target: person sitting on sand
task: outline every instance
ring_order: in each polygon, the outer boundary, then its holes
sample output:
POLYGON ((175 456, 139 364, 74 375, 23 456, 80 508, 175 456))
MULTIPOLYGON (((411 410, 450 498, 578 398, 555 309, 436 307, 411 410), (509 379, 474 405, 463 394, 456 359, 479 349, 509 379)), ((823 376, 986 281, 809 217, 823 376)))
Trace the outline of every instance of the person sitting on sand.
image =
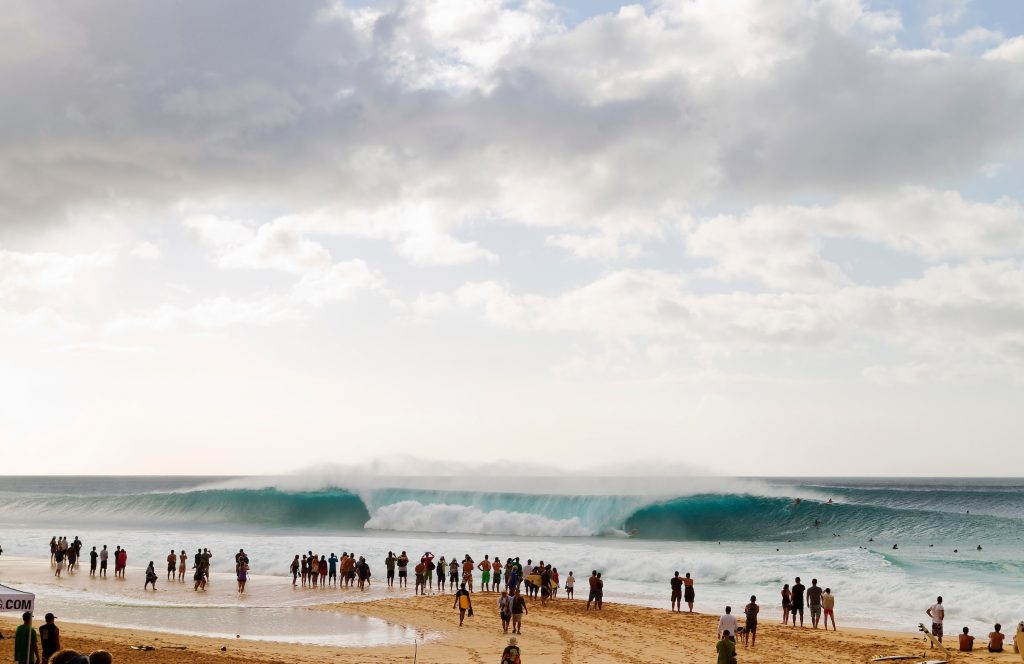
POLYGON ((1003 645, 1005 634, 1001 632, 1001 624, 997 623, 994 626, 994 631, 989 633, 988 651, 994 653, 1003 651, 1003 645))
POLYGON ((508 644, 503 651, 501 660, 501 664, 521 664, 521 653, 518 644, 517 638, 514 636, 509 639, 508 644))
POLYGON ((453 608, 459 608, 459 626, 461 627, 467 614, 471 617, 473 614, 470 594, 466 587, 464 582, 456 593, 453 608))
POLYGON ((973 649, 973 644, 975 637, 969 635, 969 630, 967 626, 962 629, 962 633, 959 637, 959 650, 962 652, 971 652, 973 649))
POLYGON ((716 649, 718 654, 716 664, 736 664, 736 648, 733 635, 729 630, 724 630, 719 641, 717 642, 716 649))

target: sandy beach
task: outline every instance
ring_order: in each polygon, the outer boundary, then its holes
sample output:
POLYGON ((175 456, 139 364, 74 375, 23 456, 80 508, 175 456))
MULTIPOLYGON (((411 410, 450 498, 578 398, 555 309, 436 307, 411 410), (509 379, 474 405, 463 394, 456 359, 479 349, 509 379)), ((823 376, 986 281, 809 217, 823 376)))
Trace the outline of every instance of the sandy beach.
MULTIPOLYGON (((714 662, 714 633, 718 617, 704 614, 674 614, 668 611, 624 605, 606 604, 603 611, 585 611, 585 602, 560 600, 543 606, 531 602, 520 641, 524 664, 621 663, 714 662)), ((214 639, 63 623, 61 631, 65 646, 85 652, 101 648, 112 651, 116 662, 163 664, 175 662, 321 662, 354 663, 413 662, 414 645, 360 648, 346 648, 261 642, 242 639, 214 639), (132 650, 137 645, 153 645, 152 651, 132 650)), ((507 637, 501 632, 493 594, 474 594, 475 615, 460 629, 450 596, 407 597, 358 603, 323 605, 319 609, 381 619, 438 636, 418 646, 417 662, 445 664, 497 662, 507 637)), ((919 655, 927 653, 921 639, 913 634, 855 629, 832 632, 761 623, 758 644, 753 648, 739 647, 739 662, 761 663, 865 662, 875 655, 919 655)), ((959 661, 1016 662, 1019 656, 1011 652, 996 654, 976 652, 956 655, 959 661)), ((0 660, 12 660, 12 639, 0 640, 0 660)), ((8 638, 17 621, 6 616, 0 620, 0 628, 8 638)))

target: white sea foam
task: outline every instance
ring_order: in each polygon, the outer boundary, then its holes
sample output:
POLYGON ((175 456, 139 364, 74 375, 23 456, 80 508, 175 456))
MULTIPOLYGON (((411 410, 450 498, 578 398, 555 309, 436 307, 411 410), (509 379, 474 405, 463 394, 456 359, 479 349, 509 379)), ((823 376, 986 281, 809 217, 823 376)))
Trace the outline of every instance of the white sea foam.
POLYGON ((556 537, 584 537, 598 534, 583 525, 578 517, 560 520, 551 519, 533 514, 500 510, 484 511, 475 507, 446 504, 425 504, 415 501, 403 501, 378 508, 371 516, 365 527, 371 530, 380 530, 413 532, 448 533, 556 537))

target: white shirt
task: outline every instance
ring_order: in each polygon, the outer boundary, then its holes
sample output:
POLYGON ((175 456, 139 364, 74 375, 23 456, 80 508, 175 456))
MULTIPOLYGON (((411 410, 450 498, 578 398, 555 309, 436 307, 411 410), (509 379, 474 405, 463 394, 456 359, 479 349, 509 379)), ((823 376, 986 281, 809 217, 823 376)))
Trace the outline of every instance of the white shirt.
POLYGON ((932 622, 936 624, 942 624, 944 617, 944 610, 943 605, 936 603, 930 609, 932 617, 932 622))
POLYGON ((718 627, 718 632, 719 636, 723 635, 725 630, 728 630, 730 634, 735 637, 738 623, 737 622, 737 618, 731 614, 722 614, 718 627))
POLYGON ((108 550, 104 549, 100 551, 99 556, 101 561, 106 561, 108 558, 108 550))
POLYGON ((574 587, 575 580, 574 576, 570 575, 566 580, 566 587, 570 588, 574 587))

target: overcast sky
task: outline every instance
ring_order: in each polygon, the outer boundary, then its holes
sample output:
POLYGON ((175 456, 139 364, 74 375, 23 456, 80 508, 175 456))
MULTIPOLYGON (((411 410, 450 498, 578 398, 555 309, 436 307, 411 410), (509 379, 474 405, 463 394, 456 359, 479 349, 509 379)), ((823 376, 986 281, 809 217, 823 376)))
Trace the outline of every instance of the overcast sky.
POLYGON ((666 1, 624 6, 608 1, 409 0, 404 2, 89 2, 32 0, 6 4, 0 20, 0 437, 4 473, 265 473, 408 454, 436 461, 534 463, 574 469, 670 462, 725 474, 1023 474, 1024 396, 1024 3, 921 0, 666 1))

